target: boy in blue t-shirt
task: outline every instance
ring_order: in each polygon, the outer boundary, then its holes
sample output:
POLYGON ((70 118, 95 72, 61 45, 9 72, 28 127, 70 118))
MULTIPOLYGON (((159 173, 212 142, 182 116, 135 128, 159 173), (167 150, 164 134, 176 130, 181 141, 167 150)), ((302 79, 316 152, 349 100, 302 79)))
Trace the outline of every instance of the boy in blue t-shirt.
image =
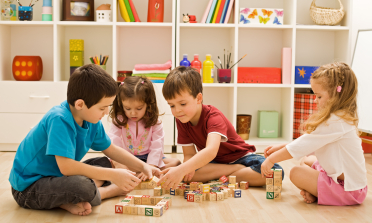
POLYGON ((134 175, 136 173, 123 169, 112 169, 108 157, 137 171, 143 173, 151 179, 152 174, 159 176, 159 170, 141 161, 126 151, 114 145, 106 134, 100 119, 109 112, 109 107, 115 99, 117 91, 117 83, 103 69, 96 65, 90 64, 78 68, 71 77, 68 85, 67 98, 61 105, 53 107, 29 133, 21 143, 17 151, 9 178, 12 188, 13 197, 21 207, 35 209, 49 209, 60 207, 74 214, 87 215, 92 212, 91 207, 100 204, 102 199, 123 195, 132 190, 142 181, 134 175), (84 162, 80 162, 90 148, 97 151, 102 151, 107 157, 92 158, 84 162))

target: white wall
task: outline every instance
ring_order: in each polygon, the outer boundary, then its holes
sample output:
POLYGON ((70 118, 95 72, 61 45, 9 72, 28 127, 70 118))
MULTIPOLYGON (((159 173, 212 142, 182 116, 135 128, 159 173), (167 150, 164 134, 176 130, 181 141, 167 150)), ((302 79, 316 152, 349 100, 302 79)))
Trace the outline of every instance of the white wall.
POLYGON ((351 47, 351 51, 350 59, 352 59, 353 54, 358 31, 360 29, 372 29, 372 21, 371 17, 372 5, 372 1, 370 0, 354 0, 353 3, 353 7, 352 12, 353 10, 352 21, 352 26, 351 47))

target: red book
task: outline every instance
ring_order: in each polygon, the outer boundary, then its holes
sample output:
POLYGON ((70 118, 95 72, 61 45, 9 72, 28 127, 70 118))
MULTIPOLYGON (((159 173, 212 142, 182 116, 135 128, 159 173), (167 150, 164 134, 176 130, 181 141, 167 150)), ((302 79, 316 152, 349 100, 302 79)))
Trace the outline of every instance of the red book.
POLYGON ((129 3, 132 10, 133 16, 135 20, 135 22, 141 22, 139 18, 134 5, 132 1, 133 0, 129 0, 129 3))
POLYGON ((222 0, 220 6, 216 19, 216 22, 214 23, 220 23, 221 16, 223 11, 226 0, 222 0))

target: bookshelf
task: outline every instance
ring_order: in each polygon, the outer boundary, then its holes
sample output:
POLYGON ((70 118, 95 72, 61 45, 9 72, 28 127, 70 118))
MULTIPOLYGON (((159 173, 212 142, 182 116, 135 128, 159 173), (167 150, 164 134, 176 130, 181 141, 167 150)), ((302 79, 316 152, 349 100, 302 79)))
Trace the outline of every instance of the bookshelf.
MULTIPOLYGON (((237 114, 249 114, 253 115, 249 144, 256 145, 258 152, 262 152, 265 147, 271 144, 290 142, 292 137, 294 93, 307 91, 311 85, 294 85, 294 65, 317 66, 339 60, 350 62, 350 46, 352 6, 352 0, 342 0, 346 13, 345 17, 339 26, 315 26, 309 15, 310 0, 235 0, 235 4, 228 24, 187 24, 182 22, 182 14, 196 15, 196 20, 200 21, 210 0, 165 0, 164 23, 147 23, 147 1, 134 1, 141 23, 126 23, 121 17, 115 0, 95 0, 95 8, 104 3, 111 4, 113 21, 105 23, 89 22, 61 21, 62 1, 53 0, 53 21, 49 22, 41 21, 41 12, 42 2, 38 2, 34 7, 34 21, 0 21, 0 117, 0 151, 14 151, 28 132, 52 106, 59 104, 66 98, 69 68, 68 40, 74 38, 84 39, 85 47, 85 63, 89 63, 89 57, 100 53, 110 55, 107 65, 107 71, 116 79, 117 70, 131 70, 136 63, 164 63, 171 58, 174 63, 173 67, 179 64, 183 54, 188 53, 190 62, 195 54, 199 54, 201 62, 205 60, 205 54, 212 54, 212 60, 217 63, 217 55, 223 56, 223 49, 232 49, 232 60, 235 61, 245 54, 249 54, 239 64, 239 66, 252 66, 281 67, 281 47, 292 47, 292 73, 291 84, 237 84, 237 65, 232 70, 233 77, 231 84, 204 84, 204 103, 213 105, 220 109, 235 127, 237 114), (10 66, 15 55, 39 55, 43 58, 44 70, 42 79, 38 82, 18 82, 13 79, 10 66), (284 22, 282 26, 242 25, 238 23, 239 9, 245 7, 268 8, 284 8, 284 22), (278 110, 280 115, 280 137, 276 139, 257 138, 257 110, 278 110)), ((165 152, 170 152, 174 134, 173 117, 169 108, 161 93, 162 84, 155 84, 160 111, 166 114, 162 117, 166 134, 165 143, 165 152)), ((318 0, 316 5, 337 8, 338 1, 318 0)), ((104 119, 104 125, 108 128, 110 122, 104 119)))

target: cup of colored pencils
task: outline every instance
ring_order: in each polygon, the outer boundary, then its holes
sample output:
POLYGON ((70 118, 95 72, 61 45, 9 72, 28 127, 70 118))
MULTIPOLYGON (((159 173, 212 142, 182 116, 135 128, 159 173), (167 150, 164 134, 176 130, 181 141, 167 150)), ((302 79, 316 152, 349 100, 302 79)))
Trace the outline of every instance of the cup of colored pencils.
POLYGON ((97 55, 93 57, 90 57, 90 61, 94 64, 98 65, 105 70, 106 70, 106 67, 107 61, 109 57, 110 56, 106 55, 102 57, 102 53, 99 57, 97 55))

